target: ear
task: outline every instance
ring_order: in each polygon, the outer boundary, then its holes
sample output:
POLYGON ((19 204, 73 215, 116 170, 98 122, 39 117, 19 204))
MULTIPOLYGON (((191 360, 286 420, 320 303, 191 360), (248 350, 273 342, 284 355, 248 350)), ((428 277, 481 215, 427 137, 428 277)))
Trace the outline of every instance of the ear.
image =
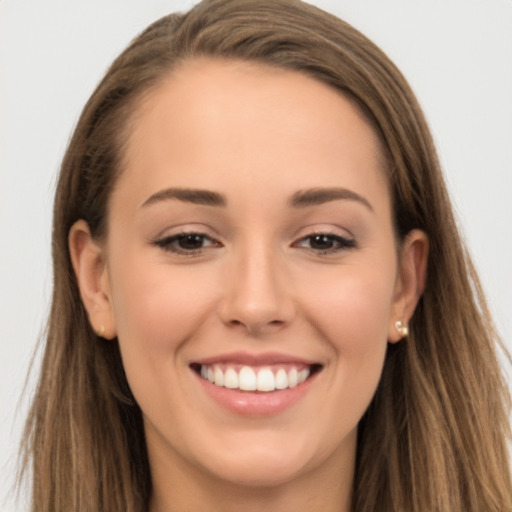
POLYGON ((425 288, 429 244, 427 235, 423 231, 415 229, 409 232, 405 238, 400 253, 399 265, 395 287, 392 309, 388 327, 388 341, 393 343, 402 339, 406 334, 397 329, 396 322, 400 321, 403 325, 407 326, 413 314, 417 304, 425 288))
POLYGON ((68 238, 68 242, 72 263, 79 287, 81 298, 88 315, 90 324, 95 332, 100 336, 109 340, 117 336, 111 302, 108 272, 104 250, 93 238, 87 223, 83 220, 79 220, 71 227, 68 238))

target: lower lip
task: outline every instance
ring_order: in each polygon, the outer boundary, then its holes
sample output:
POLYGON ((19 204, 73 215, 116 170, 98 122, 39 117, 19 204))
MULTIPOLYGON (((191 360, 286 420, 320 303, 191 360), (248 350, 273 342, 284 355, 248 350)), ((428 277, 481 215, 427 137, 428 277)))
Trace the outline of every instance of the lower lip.
POLYGON ((235 413, 240 415, 253 416, 265 416, 279 414, 292 406, 302 398, 307 393, 311 386, 312 382, 316 378, 317 374, 315 374, 302 383, 293 388, 289 388, 282 390, 278 390, 271 392, 255 392, 235 390, 215 385, 200 376, 194 372, 194 373, 205 391, 218 405, 235 413))

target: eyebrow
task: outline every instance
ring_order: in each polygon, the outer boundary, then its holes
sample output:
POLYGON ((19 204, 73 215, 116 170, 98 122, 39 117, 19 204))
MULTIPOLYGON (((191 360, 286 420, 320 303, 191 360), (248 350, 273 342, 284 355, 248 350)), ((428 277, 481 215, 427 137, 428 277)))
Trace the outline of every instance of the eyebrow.
POLYGON ((227 202, 225 196, 213 191, 197 189, 175 188, 169 188, 157 192, 149 197, 142 205, 142 207, 146 207, 155 203, 171 199, 176 199, 180 201, 199 205, 223 207, 226 206, 227 202))
POLYGON ((299 191, 293 194, 290 199, 290 205, 295 208, 306 208, 306 207, 318 205, 337 200, 350 200, 359 202, 373 212, 374 210, 371 204, 367 199, 353 191, 343 188, 335 187, 333 188, 315 188, 299 191))
MULTIPOLYGON (((318 205, 337 200, 352 200, 360 203, 367 207, 370 211, 374 211, 372 206, 368 200, 355 192, 348 189, 337 187, 332 188, 315 188, 298 191, 291 196, 289 203, 293 208, 303 208, 318 205)), ((224 207, 228 204, 225 196, 219 193, 213 191, 198 189, 174 188, 169 188, 157 192, 149 197, 141 206, 146 207, 158 202, 173 199, 193 204, 209 206, 224 207)))

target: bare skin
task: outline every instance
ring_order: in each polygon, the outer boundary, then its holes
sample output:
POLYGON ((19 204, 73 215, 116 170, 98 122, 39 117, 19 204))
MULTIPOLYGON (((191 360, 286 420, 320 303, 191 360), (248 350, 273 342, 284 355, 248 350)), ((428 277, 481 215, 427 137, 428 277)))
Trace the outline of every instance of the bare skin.
POLYGON ((70 246, 83 300, 94 328, 104 328, 106 338, 118 337, 128 381, 143 413, 154 489, 150 512, 195 510, 222 511, 349 511, 358 423, 372 399, 381 374, 387 345, 402 340, 395 321, 409 321, 423 289, 428 243, 423 232, 413 231, 399 247, 393 232, 390 195, 376 134, 350 101, 329 87, 303 74, 246 63, 197 59, 183 63, 142 103, 125 156, 125 166, 111 197, 108 236, 103 244, 92 239, 85 222, 79 221, 70 232, 70 246), (227 388, 207 380, 199 371, 220 362, 219 368, 254 366, 255 374, 276 359, 284 366, 313 369, 307 380, 293 388, 262 393, 227 388), (254 398, 246 408, 247 392, 254 398))

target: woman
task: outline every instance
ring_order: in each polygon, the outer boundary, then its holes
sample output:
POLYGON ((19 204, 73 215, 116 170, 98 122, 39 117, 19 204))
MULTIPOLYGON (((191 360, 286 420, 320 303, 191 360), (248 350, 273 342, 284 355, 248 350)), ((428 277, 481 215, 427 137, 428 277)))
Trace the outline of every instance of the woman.
POLYGON ((374 45, 347 24, 304 3, 204 1, 186 15, 172 15, 153 24, 116 60, 84 109, 62 165, 54 208, 54 293, 42 374, 27 427, 26 456, 32 458, 34 474, 33 510, 315 510, 494 511, 511 509, 512 497, 506 450, 508 398, 495 356, 496 337, 477 280, 459 238, 429 132, 413 94, 396 68, 374 45))

